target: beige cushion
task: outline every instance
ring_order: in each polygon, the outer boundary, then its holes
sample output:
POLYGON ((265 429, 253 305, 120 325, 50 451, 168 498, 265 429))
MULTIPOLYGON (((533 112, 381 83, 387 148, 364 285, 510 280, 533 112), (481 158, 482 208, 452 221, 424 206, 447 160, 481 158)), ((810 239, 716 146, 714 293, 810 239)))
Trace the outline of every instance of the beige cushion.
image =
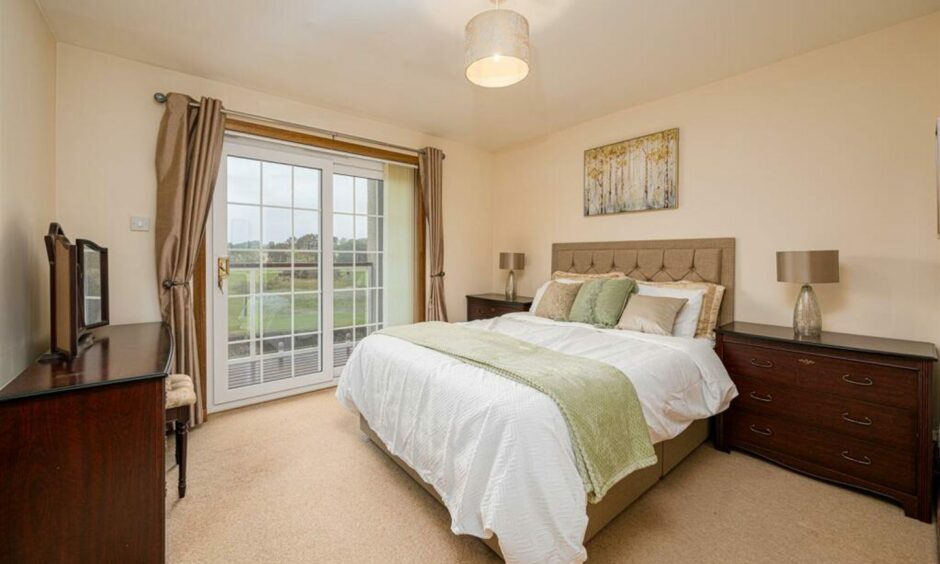
POLYGON ((615 279, 626 278, 625 274, 621 272, 612 272, 600 274, 583 273, 560 271, 555 271, 552 275, 552 280, 558 280, 562 279, 583 281, 599 279, 615 279))
POLYGON ((182 374, 171 374, 165 379, 166 393, 166 409, 170 409, 183 406, 193 405, 196 401, 196 397, 192 380, 188 375, 182 374))
POLYGON ((725 287, 721 285, 704 282, 682 281, 669 282, 641 282, 641 284, 662 287, 674 287, 688 289, 704 289, 705 293, 696 331, 695 337, 703 337, 715 338, 714 330, 717 324, 725 287))
POLYGON ((634 295, 629 300, 616 328, 660 335, 671 335, 676 317, 683 306, 688 300, 684 298, 662 297, 640 295, 634 295))
POLYGON ((576 284, 557 282, 550 282, 542 295, 534 315, 555 320, 566 321, 574 301, 577 296, 582 284, 576 284))

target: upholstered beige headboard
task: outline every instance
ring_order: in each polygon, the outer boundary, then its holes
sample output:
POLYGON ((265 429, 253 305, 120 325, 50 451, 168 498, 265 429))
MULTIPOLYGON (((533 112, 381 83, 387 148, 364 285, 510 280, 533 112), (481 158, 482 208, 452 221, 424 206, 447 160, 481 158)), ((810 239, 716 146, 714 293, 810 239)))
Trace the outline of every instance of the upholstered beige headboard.
POLYGON ((717 283, 726 288, 719 315, 719 325, 733 322, 735 277, 735 238, 712 238, 708 239, 688 239, 604 242, 556 243, 552 245, 552 271, 564 271, 586 273, 622 272, 633 279, 655 281, 673 281, 684 280, 717 283))

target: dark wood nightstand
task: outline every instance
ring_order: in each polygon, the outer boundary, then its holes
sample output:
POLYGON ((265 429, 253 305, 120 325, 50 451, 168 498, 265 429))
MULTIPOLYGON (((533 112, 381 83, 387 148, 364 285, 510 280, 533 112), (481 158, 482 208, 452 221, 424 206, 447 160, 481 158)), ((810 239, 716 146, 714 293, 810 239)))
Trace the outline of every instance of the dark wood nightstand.
POLYGON ((504 294, 488 293, 489 294, 467 295, 467 321, 491 318, 514 312, 523 312, 528 311, 533 300, 533 297, 518 296, 513 300, 507 300, 504 294))
POLYGON ((818 339, 795 338, 792 328, 737 322, 718 328, 716 350, 740 392, 728 411, 717 417, 715 447, 728 452, 732 448, 750 452, 806 474, 879 494, 900 502, 906 515, 930 523, 932 516, 932 430, 931 425, 933 366, 937 359, 937 348, 929 343, 825 332, 818 339))

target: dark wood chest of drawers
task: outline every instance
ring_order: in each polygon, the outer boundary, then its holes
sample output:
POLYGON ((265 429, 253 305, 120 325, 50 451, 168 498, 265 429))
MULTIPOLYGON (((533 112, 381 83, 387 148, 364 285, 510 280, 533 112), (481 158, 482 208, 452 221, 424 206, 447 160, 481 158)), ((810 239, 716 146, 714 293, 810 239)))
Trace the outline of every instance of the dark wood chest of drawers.
POLYGON ((503 315, 507 313, 528 311, 532 301, 531 297, 518 296, 512 300, 507 300, 504 294, 480 294, 478 295, 467 295, 467 320, 470 321, 481 319, 486 319, 503 315))
POLYGON ((899 502, 907 515, 930 523, 932 514, 931 491, 933 438, 931 425, 933 365, 938 356, 934 344, 831 333, 810 341, 795 339, 791 328, 736 322, 719 329, 716 349, 740 392, 728 411, 717 419, 716 446, 722 450, 741 449, 813 476, 876 493, 899 502))

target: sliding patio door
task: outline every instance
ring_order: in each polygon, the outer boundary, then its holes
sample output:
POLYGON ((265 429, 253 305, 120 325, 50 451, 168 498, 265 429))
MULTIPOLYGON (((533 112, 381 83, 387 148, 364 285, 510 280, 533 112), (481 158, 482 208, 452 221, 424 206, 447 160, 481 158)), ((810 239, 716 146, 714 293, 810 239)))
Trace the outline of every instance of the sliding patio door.
POLYGON ((382 326, 385 318, 385 188, 383 164, 264 143, 230 139, 226 143, 210 220, 211 232, 208 251, 212 336, 210 409, 214 411, 332 385, 358 341, 382 326))

